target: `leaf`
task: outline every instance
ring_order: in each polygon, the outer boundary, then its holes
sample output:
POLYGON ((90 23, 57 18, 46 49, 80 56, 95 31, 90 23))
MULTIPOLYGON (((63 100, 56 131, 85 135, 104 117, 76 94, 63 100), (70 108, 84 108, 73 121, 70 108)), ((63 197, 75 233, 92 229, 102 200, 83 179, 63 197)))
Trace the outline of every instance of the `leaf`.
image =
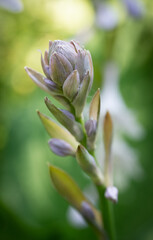
POLYGON ((78 143, 72 135, 66 130, 61 127, 50 119, 50 118, 43 114, 38 111, 39 112, 37 112, 44 126, 49 134, 52 138, 56 138, 61 139, 67 142, 76 150, 76 149, 78 145, 78 143))
POLYGON ((75 136, 78 141, 81 141, 83 137, 83 131, 81 125, 74 120, 68 117, 64 112, 59 109, 53 104, 52 104, 50 100, 46 97, 45 100, 45 102, 47 106, 50 111, 55 117, 64 127, 68 129, 73 136, 75 136))

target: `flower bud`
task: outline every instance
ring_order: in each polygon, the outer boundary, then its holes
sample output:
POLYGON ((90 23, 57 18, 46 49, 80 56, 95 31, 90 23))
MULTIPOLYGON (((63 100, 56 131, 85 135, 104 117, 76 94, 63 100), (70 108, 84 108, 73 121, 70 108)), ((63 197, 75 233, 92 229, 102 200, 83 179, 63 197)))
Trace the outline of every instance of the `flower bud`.
POLYGON ((103 183, 103 176, 100 169, 97 166, 95 160, 92 155, 90 155, 86 149, 81 145, 79 145, 76 152, 76 158, 78 163, 84 172, 89 176, 90 176, 95 183, 95 184, 99 185, 103 183))
POLYGON ((93 68, 91 56, 89 52, 84 49, 77 43, 73 41, 69 42, 58 40, 53 42, 49 41, 49 51, 46 50, 44 54, 44 59, 41 54, 41 62, 42 68, 46 77, 27 67, 26 66, 26 70, 28 74, 36 84, 44 90, 48 92, 69 109, 73 107, 74 108, 76 117, 80 117, 81 113, 82 113, 86 98, 91 88, 93 79, 93 68))
POLYGON ((105 192, 105 197, 115 203, 119 202, 118 201, 118 189, 114 186, 111 186, 107 187, 107 188, 105 192))
POLYGON ((95 142, 96 138, 97 129, 99 121, 100 109, 100 89, 98 89, 93 98, 90 105, 89 116, 89 120, 85 123, 85 127, 87 135, 87 145, 89 150, 94 150, 95 146, 95 142))
POLYGON ((63 140, 54 138, 50 140, 49 141, 49 145, 53 153, 55 153, 56 155, 63 156, 67 156, 69 155, 74 156, 75 154, 75 153, 74 149, 71 147, 72 146, 63 140))
POLYGON ((82 215, 86 218, 84 219, 90 220, 90 222, 93 222, 95 219, 94 213, 91 207, 88 202, 83 201, 81 205, 81 211, 82 215))
POLYGON ((95 120, 90 119, 85 123, 85 127, 88 138, 90 138, 91 140, 92 137, 95 138, 95 136, 97 128, 97 121, 95 120))

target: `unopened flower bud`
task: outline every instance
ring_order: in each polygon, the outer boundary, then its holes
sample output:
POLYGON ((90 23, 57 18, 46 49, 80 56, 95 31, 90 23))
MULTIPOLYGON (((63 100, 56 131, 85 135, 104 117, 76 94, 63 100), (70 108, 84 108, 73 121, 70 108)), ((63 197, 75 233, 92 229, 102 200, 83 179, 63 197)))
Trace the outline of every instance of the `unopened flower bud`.
POLYGON ((99 120, 100 110, 100 89, 98 89, 93 98, 90 105, 89 116, 89 120, 85 123, 85 127, 87 135, 87 145, 89 150, 94 150, 95 146, 95 142, 97 130, 99 120))
POLYGON ((87 175, 91 177, 94 182, 98 185, 102 184, 103 182, 103 176, 101 172, 101 171, 96 164, 95 160, 92 155, 90 155, 88 151, 81 145, 79 145, 76 152, 76 158, 78 163, 82 169, 87 175))
POLYGON ((50 140, 49 141, 49 145, 52 151, 53 152, 57 155, 62 156, 66 156, 70 155, 74 156, 75 154, 75 153, 74 149, 71 147, 72 146, 63 140, 54 138, 50 140))
POLYGON ((107 188, 105 192, 105 197, 115 203, 119 202, 118 201, 118 189, 114 186, 111 186, 107 187, 107 188))
POLYGON ((85 127, 87 135, 87 136, 91 138, 93 136, 94 137, 96 133, 97 127, 97 121, 95 120, 90 119, 85 123, 85 127))
POLYGON ((95 219, 94 213, 91 207, 88 202, 83 201, 81 205, 81 212, 84 217, 88 220, 90 220, 90 222, 93 222, 95 219))
POLYGON ((40 87, 44 90, 48 92, 53 96, 65 106, 69 108, 73 106, 75 110, 76 117, 80 117, 83 110, 86 98, 91 88, 93 79, 93 68, 91 56, 89 52, 84 49, 77 43, 73 41, 69 42, 58 40, 53 42, 49 41, 49 51, 45 51, 44 59, 41 54, 41 63, 44 73, 46 77, 27 67, 25 68, 28 74, 33 81, 40 87))

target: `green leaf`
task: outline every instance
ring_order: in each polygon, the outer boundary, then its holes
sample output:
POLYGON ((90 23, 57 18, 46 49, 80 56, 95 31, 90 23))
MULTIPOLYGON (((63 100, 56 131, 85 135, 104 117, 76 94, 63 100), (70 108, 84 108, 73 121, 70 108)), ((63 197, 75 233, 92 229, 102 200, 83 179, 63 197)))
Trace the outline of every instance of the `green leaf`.
POLYGON ((72 135, 66 130, 61 127, 50 119, 50 118, 43 114, 38 111, 38 114, 44 126, 49 134, 52 138, 56 138, 61 139, 67 142, 76 150, 76 149, 78 145, 78 143, 72 135))
POLYGON ((47 106, 50 111, 55 117, 64 127, 68 129, 71 134, 79 141, 81 141, 83 137, 83 131, 81 125, 74 120, 68 117, 64 112, 59 109, 53 104, 52 104, 50 100, 46 97, 45 100, 45 102, 47 106))
POLYGON ((50 175, 55 188, 63 198, 67 200, 69 204, 70 204, 79 211, 82 215, 87 221, 90 224, 100 231, 102 231, 102 224, 101 217, 99 212, 89 201, 84 195, 78 186, 74 181, 67 173, 60 169, 52 165, 49 165, 50 175))

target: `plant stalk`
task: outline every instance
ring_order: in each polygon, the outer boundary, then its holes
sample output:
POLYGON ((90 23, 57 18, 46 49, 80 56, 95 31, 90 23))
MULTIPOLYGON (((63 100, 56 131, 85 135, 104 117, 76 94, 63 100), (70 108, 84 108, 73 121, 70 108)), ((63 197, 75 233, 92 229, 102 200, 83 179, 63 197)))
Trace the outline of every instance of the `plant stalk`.
POLYGON ((106 189, 104 186, 96 186, 98 191, 99 195, 100 202, 101 212, 103 223, 104 230, 106 231, 107 240, 116 240, 115 226, 114 219, 113 203, 104 196, 106 189))

